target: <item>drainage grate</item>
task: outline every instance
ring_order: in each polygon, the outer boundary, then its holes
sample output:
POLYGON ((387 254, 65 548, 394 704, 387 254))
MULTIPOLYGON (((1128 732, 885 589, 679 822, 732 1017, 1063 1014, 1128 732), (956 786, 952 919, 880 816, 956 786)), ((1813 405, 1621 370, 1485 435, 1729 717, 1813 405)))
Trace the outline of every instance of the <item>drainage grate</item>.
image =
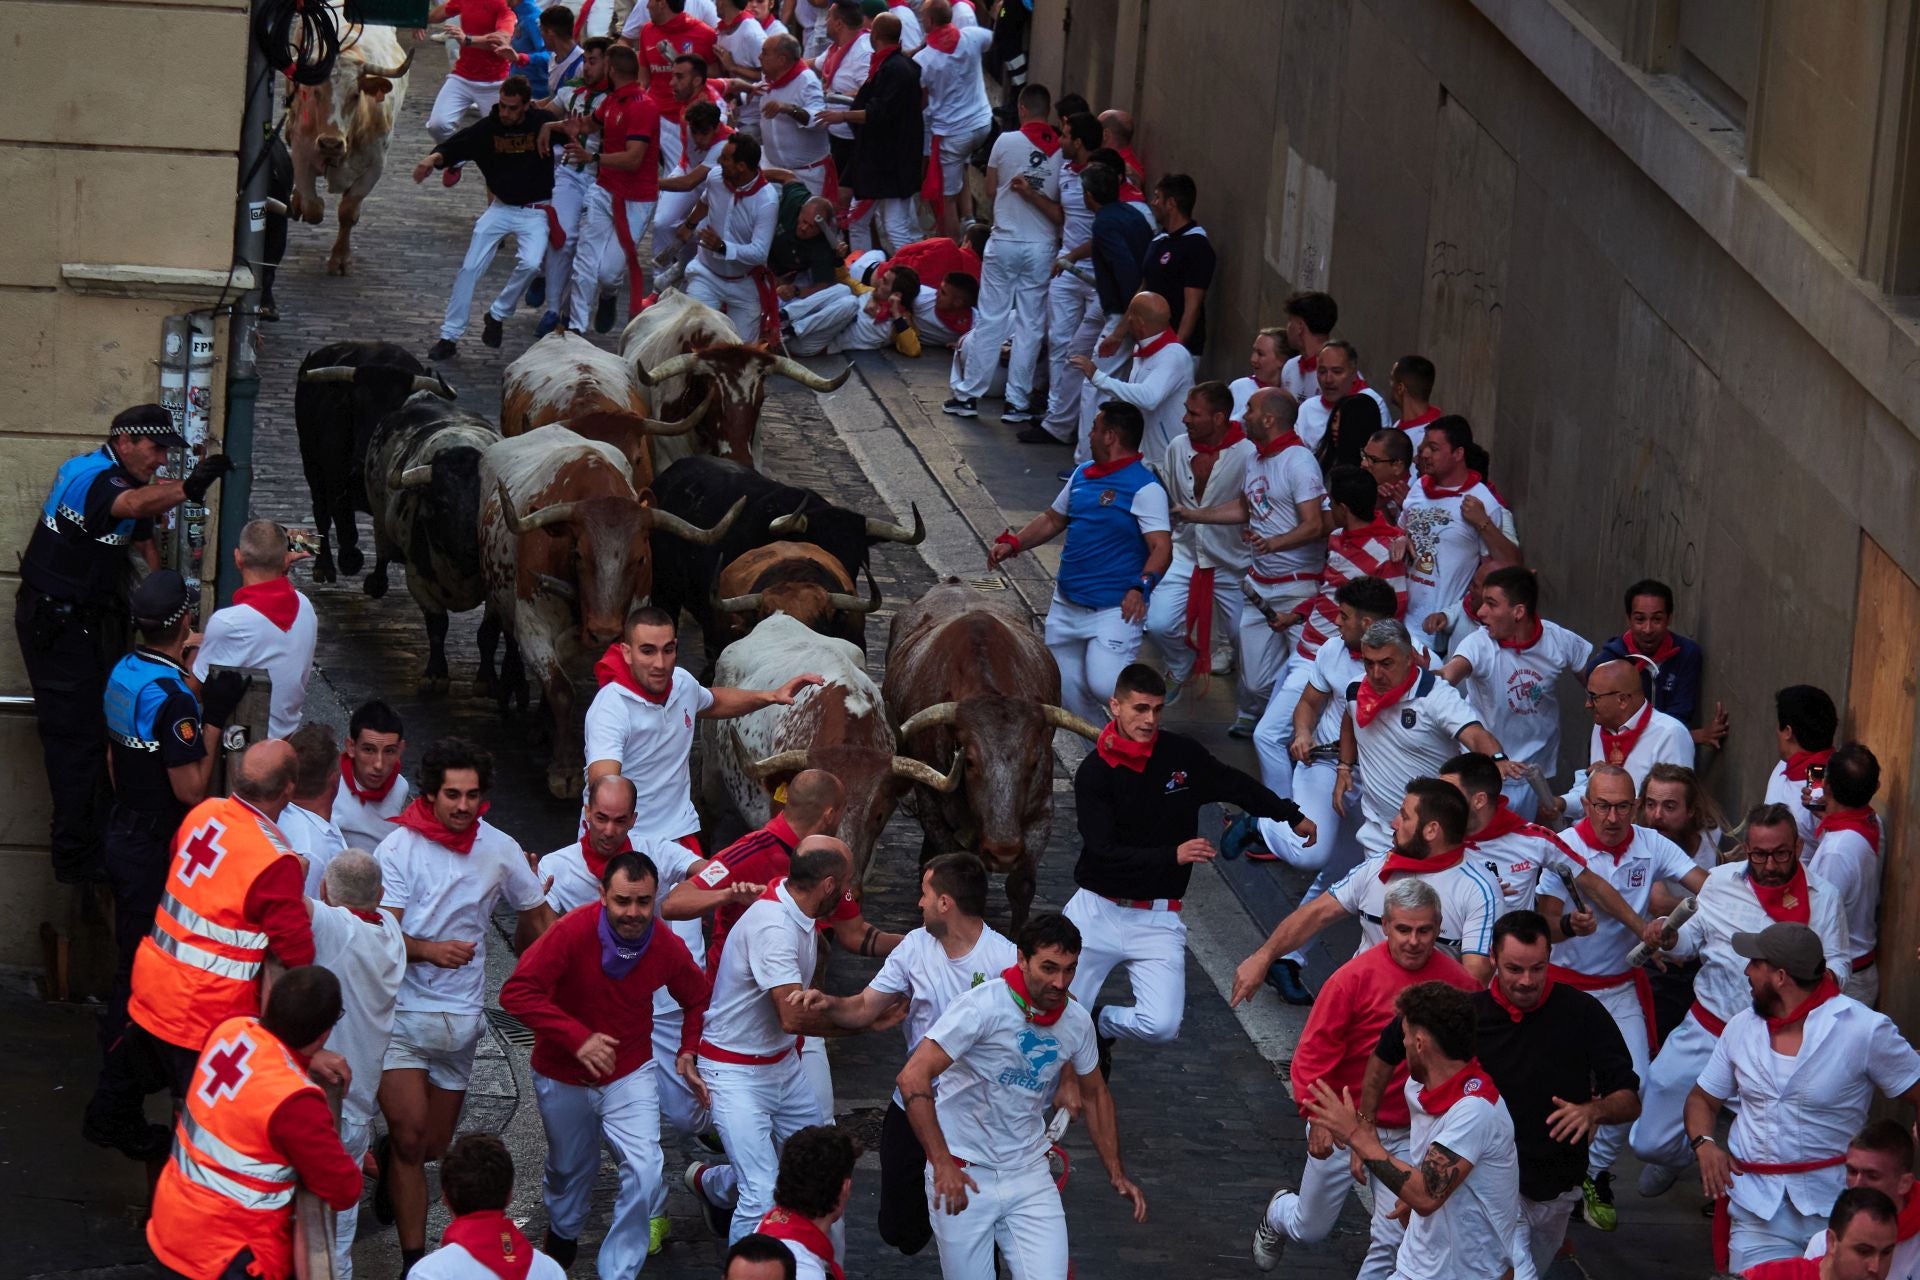
POLYGON ((1006 591, 1009 587, 1009 582, 1002 576, 996 575, 991 577, 971 579, 969 583, 974 589, 984 591, 1006 591))
POLYGON ((520 1047, 531 1047, 535 1040, 534 1032, 517 1018, 503 1010, 496 1008, 486 1009, 486 1017, 491 1026, 510 1044, 520 1047))

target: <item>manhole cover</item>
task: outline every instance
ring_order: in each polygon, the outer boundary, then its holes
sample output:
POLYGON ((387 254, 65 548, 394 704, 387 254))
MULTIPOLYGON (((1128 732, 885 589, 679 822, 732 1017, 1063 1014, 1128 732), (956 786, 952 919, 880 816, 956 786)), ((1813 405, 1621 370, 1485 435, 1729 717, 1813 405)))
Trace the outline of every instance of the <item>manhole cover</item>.
POLYGON ((521 1047, 533 1046, 535 1039, 534 1032, 517 1018, 501 1009, 493 1008, 486 1011, 486 1017, 491 1026, 510 1044, 521 1047))
POLYGON ((969 583, 974 589, 984 591, 1003 591, 1008 589, 1008 581, 1002 576, 996 575, 991 577, 970 579, 969 583))

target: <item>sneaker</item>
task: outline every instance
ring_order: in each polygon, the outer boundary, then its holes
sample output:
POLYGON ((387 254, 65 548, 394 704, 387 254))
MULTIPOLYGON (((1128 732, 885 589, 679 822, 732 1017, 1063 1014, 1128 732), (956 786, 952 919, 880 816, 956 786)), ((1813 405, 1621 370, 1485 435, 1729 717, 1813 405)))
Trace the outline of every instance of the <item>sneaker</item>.
POLYGON ((1009 404, 1003 410, 1001 418, 1002 424, 1009 425, 1032 423, 1037 422, 1041 416, 1029 408, 1009 404))
POLYGON ((83 1122, 83 1138, 93 1145, 118 1151, 129 1159, 143 1163, 165 1158, 171 1150, 173 1133, 167 1126, 150 1123, 138 1112, 110 1117, 98 1114, 90 1106, 83 1122))
POLYGON ((617 295, 610 293, 600 295, 594 315, 593 326, 596 333, 607 333, 613 328, 617 317, 617 295))
POLYGON ((525 304, 531 308, 539 308, 544 305, 546 298, 546 287, 544 276, 537 274, 529 285, 524 296, 525 304))
POLYGON ((732 1217, 731 1210, 710 1200, 702 1188, 702 1177, 711 1165, 704 1162, 695 1162, 690 1164, 683 1175, 683 1183, 694 1196, 700 1207, 706 1224, 715 1235, 724 1239, 729 1235, 732 1217))
POLYGON ((1259 831, 1257 818, 1250 813, 1242 812, 1227 823, 1222 835, 1219 851, 1222 858, 1229 861, 1237 860, 1244 854, 1250 855, 1256 850, 1264 850, 1264 844, 1259 831))
POLYGON ((656 1256, 661 1252, 671 1233, 671 1220, 666 1216, 650 1218, 650 1233, 648 1253, 649 1258, 656 1256))
POLYGON ((503 322, 487 314, 483 320, 482 341, 485 346, 492 349, 497 349, 502 346, 503 336, 503 322))
POLYGON ((577 1258, 578 1240, 558 1237, 550 1229, 545 1235, 539 1250, 555 1261, 563 1271, 569 1270, 577 1258))
POLYGON ((1257 718, 1251 715, 1243 713, 1237 716, 1227 731, 1229 737, 1241 740, 1251 739, 1257 725, 1257 718))
POLYGON ((443 187, 450 188, 458 184, 461 180, 463 172, 462 167, 454 166, 443 169, 441 179, 443 187))
POLYGON ((1655 1164, 1645 1164, 1642 1168, 1638 1178, 1637 1187, 1639 1195, 1650 1198, 1662 1195, 1677 1183, 1679 1176, 1677 1169, 1655 1164))
POLYGON ((546 311, 536 325, 535 334, 536 340, 545 337, 559 326, 560 319, 556 311, 546 311))
POLYGON ((1211 656, 1211 669, 1213 675, 1221 677, 1233 676, 1235 670, 1234 649, 1229 645, 1215 648, 1211 656))
POLYGON ((944 412, 951 416, 973 418, 978 416, 978 400, 972 397, 961 397, 956 395, 946 400, 942 407, 944 412))
POLYGON ((1039 425, 1024 427, 1015 437, 1022 444, 1069 446, 1074 442, 1059 439, 1039 425))
POLYGON ((391 1138, 384 1133, 376 1142, 373 1149, 377 1169, 372 1200, 372 1211, 377 1223, 384 1226, 393 1224, 395 1220, 394 1207, 387 1175, 390 1163, 391 1138))
POLYGON ((1611 1171, 1583 1180, 1581 1205, 1584 1221, 1595 1229, 1604 1232, 1611 1232, 1617 1229, 1617 1213, 1613 1203, 1611 1171))
POLYGON ((1283 959, 1271 965, 1266 981, 1281 997, 1286 1003, 1297 1006, 1311 1006, 1316 998, 1304 983, 1298 963, 1290 959, 1283 959))
POLYGON ((453 340, 442 338, 431 347, 427 354, 428 362, 440 362, 457 358, 458 352, 457 345, 453 340))
POLYGON ((1273 1194, 1254 1232, 1252 1250, 1253 1263, 1260 1272, 1273 1272, 1281 1261, 1287 1237, 1269 1225, 1268 1218, 1273 1207, 1280 1197, 1289 1193, 1289 1188, 1282 1187, 1273 1194))
POLYGON ((1186 681, 1175 680, 1169 676, 1166 680, 1167 693, 1163 705, 1163 711, 1171 711, 1180 703, 1187 691, 1188 685, 1186 681))

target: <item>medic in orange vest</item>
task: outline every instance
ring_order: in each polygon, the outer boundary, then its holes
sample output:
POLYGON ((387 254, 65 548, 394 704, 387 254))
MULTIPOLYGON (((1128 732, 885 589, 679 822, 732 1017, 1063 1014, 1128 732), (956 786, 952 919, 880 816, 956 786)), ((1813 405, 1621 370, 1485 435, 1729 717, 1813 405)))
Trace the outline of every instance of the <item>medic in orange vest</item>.
POLYGON ((303 1187, 339 1211, 358 1202, 362 1186, 361 1169, 343 1148, 321 1088, 309 1074, 346 1083, 346 1062, 323 1047, 343 1008, 339 981, 327 968, 308 966, 289 971, 274 981, 263 1017, 231 1016, 215 1027, 196 1063, 175 1130, 172 1154, 156 1185, 146 1234, 150 1247, 164 1265, 188 1280, 285 1280, 293 1275, 295 1189, 303 1187))
POLYGON ((134 963, 128 1016, 158 1042, 177 1098, 187 1092, 187 1070, 216 1028, 231 1018, 255 1016, 260 1008, 260 977, 268 953, 289 968, 311 964, 316 951, 304 895, 304 867, 274 823, 291 798, 296 761, 293 749, 282 740, 267 740, 250 747, 240 761, 232 796, 206 800, 192 809, 173 839, 173 855, 151 933, 141 941, 134 963))

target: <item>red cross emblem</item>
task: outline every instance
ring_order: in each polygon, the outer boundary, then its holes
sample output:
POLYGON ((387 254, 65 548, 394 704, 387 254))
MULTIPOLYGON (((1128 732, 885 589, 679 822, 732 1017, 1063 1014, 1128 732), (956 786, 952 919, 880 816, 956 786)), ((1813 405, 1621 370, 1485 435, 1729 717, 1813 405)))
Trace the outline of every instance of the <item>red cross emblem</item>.
POLYGON ((207 823, 194 831, 182 845, 176 857, 179 864, 176 874, 183 884, 191 885, 197 879, 213 875, 228 851, 220 839, 225 833, 225 827, 218 820, 210 819, 207 823))
POLYGON ((198 1090, 199 1098, 210 1107, 225 1098, 233 1098, 251 1075, 251 1058, 254 1046, 244 1032, 230 1040, 220 1042, 204 1055, 199 1069, 201 1080, 198 1090))

